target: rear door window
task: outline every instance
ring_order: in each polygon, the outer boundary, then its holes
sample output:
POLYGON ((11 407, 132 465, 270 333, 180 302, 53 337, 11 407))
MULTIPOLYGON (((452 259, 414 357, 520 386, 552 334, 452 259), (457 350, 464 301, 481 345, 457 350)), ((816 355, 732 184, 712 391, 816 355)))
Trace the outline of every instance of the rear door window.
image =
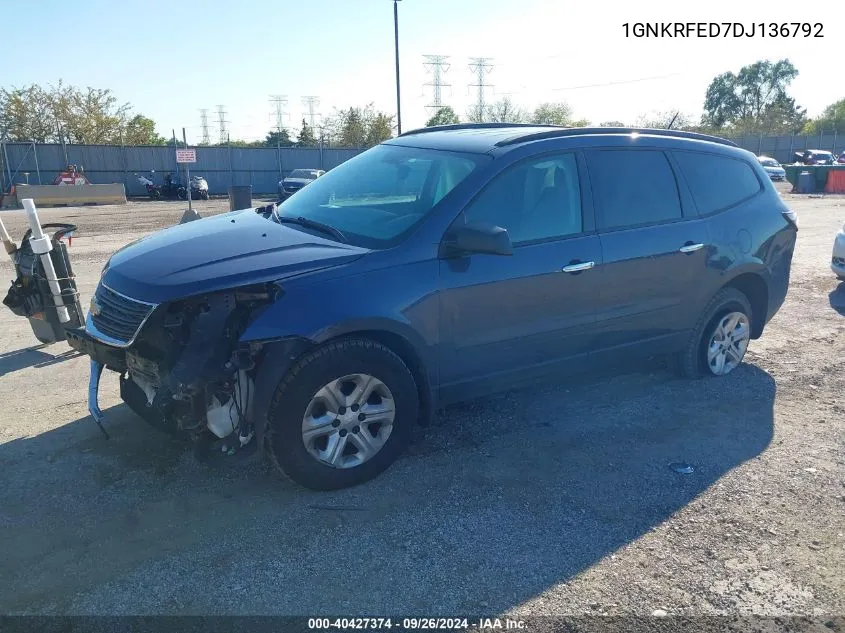
POLYGON ((754 171, 750 165, 741 160, 719 155, 695 152, 677 151, 672 153, 679 166, 695 203, 701 215, 709 215, 737 204, 757 194, 761 189, 761 185, 754 171))
POLYGON ((587 152, 587 161, 596 209, 599 230, 608 230, 662 223, 682 219, 682 209, 676 180, 667 157, 662 151, 640 150, 595 150, 587 152))

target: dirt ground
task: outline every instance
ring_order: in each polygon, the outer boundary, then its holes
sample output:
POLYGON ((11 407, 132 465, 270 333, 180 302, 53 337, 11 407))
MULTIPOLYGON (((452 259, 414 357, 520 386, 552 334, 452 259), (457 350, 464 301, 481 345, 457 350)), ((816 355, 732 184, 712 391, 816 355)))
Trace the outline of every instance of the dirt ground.
MULTIPOLYGON (((102 436, 86 411, 87 359, 69 354, 64 344, 39 348, 25 321, 0 308, 0 567, 0 614, 145 614, 452 615, 464 613, 530 615, 567 614, 742 614, 826 616, 845 613, 845 290, 828 269, 834 235, 845 219, 845 198, 785 195, 801 222, 789 296, 761 339, 751 343, 745 363, 727 378, 691 382, 675 379, 656 361, 635 372, 586 377, 551 386, 539 386, 447 409, 394 467, 370 484, 330 494, 300 490, 255 462, 196 463, 189 450, 149 428, 119 401, 115 374, 106 373, 100 396, 111 441, 102 436), (677 474, 667 465, 684 461, 695 467, 693 474, 677 474)), ((149 203, 45 210, 41 220, 79 223, 71 251, 85 307, 109 253, 134 238, 179 221, 184 203, 149 203)), ((16 238, 22 234, 23 214, 11 210, 1 215, 16 238)), ((197 203, 202 214, 226 210, 225 200, 197 203)), ((0 270, 7 281, 13 277, 9 260, 1 259, 0 270)))

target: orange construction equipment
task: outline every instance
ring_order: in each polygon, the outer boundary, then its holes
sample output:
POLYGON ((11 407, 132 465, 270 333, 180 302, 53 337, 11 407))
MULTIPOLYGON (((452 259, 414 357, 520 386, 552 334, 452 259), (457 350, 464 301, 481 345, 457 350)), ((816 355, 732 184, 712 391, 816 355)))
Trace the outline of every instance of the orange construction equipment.
POLYGON ((826 193, 845 193, 845 170, 831 169, 828 174, 826 184, 824 189, 826 193))

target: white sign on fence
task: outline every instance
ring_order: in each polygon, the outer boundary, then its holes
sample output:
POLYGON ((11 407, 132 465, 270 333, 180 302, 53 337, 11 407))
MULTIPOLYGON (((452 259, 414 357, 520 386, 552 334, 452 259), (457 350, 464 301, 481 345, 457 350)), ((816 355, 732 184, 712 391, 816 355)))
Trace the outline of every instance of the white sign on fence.
POLYGON ((177 163, 196 163, 196 149, 176 149, 176 159, 177 163))

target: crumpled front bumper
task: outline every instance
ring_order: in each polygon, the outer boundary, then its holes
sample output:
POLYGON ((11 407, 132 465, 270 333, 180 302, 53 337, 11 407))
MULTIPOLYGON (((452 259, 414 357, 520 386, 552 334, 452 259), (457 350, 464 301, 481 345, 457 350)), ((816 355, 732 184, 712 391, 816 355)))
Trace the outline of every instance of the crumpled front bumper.
POLYGON ((84 328, 73 328, 66 330, 67 342, 74 349, 90 357, 88 396, 88 408, 89 412, 98 425, 103 421, 104 415, 98 405, 98 392, 103 369, 107 367, 120 373, 126 370, 125 351, 105 344, 92 337, 84 328))

